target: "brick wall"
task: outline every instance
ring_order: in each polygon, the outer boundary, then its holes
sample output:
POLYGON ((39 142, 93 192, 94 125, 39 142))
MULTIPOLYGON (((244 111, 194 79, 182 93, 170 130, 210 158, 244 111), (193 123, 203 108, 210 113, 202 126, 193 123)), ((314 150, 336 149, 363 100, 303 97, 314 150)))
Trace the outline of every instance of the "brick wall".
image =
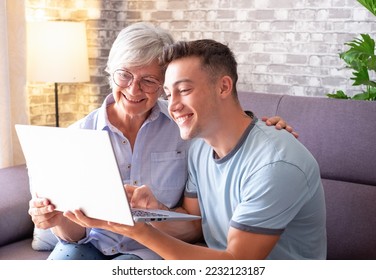
MULTIPOLYGON (((278 93, 294 95, 323 96, 340 88, 353 95, 358 90, 351 86, 350 73, 337 55, 345 49, 345 43, 362 33, 369 33, 375 39, 376 22, 374 16, 354 0, 213 0, 209 1, 191 0, 187 1, 169 0, 102 1, 94 0, 69 1, 57 0, 26 0, 26 13, 29 19, 40 17, 50 20, 81 20, 86 22, 88 39, 91 79, 89 83, 75 85, 69 84, 60 84, 59 91, 60 121, 62 126, 66 126, 98 107, 109 91, 104 70, 109 49, 118 32, 130 23, 141 21, 148 21, 171 31, 176 40, 190 40, 204 38, 210 38, 226 43, 233 49, 239 64, 238 70, 240 78, 238 89, 269 93, 278 93)), ((54 125, 54 110, 53 85, 29 83, 29 88, 31 121, 33 124, 54 125)))

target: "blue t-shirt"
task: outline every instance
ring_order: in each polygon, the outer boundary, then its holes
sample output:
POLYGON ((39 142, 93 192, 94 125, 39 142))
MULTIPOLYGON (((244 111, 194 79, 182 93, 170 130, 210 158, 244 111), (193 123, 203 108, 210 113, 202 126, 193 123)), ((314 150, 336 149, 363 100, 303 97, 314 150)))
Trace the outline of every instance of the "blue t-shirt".
POLYGON ((326 214, 324 194, 317 162, 306 148, 287 131, 278 131, 273 127, 269 127, 255 119, 246 130, 236 147, 227 155, 219 160, 215 158, 213 149, 201 139, 195 140, 191 145, 188 160, 189 177, 184 195, 198 198, 202 216, 202 223, 205 240, 209 247, 221 250, 227 249, 227 238, 229 227, 233 227, 240 230, 264 234, 275 234, 280 235, 280 239, 267 258, 272 259, 326 259, 326 214))

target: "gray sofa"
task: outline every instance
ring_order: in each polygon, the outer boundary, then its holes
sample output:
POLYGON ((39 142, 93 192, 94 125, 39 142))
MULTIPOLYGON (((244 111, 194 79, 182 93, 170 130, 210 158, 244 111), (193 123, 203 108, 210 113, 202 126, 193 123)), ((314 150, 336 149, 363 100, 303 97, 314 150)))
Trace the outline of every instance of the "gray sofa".
MULTIPOLYGON (((280 115, 292 125, 299 134, 299 139, 312 153, 319 163, 326 197, 327 211, 328 259, 376 259, 376 148, 375 144, 376 134, 375 118, 376 114, 376 102, 306 97, 260 94, 240 91, 239 96, 244 109, 252 110, 258 117, 280 115)), ((36 251, 31 248, 31 242, 33 234, 33 225, 27 212, 30 197, 27 173, 25 166, 17 166, 0 170, 0 259, 44 259, 49 255, 49 251, 36 251)))

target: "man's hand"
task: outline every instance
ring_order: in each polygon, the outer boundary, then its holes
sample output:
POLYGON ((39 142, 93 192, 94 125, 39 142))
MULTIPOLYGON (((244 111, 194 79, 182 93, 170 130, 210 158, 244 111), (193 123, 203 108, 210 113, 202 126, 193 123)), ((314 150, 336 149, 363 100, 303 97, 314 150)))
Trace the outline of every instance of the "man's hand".
POLYGON ((132 238, 134 238, 141 233, 143 229, 147 226, 147 223, 137 223, 136 222, 134 226, 130 226, 102 220, 91 218, 85 215, 82 211, 78 210, 72 211, 65 211, 64 216, 72 222, 79 225, 84 228, 99 228, 113 232, 132 238))
POLYGON ((273 117, 262 117, 262 121, 263 121, 269 126, 275 126, 276 129, 281 130, 279 129, 284 129, 291 133, 295 138, 298 138, 299 134, 295 131, 294 131, 292 127, 285 122, 287 121, 283 120, 280 116, 275 116, 273 117))

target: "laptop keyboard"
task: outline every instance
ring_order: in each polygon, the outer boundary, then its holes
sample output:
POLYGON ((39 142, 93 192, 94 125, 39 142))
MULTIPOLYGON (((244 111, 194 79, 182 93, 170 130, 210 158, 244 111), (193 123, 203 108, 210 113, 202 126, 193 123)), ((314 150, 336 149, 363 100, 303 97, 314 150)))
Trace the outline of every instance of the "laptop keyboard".
POLYGON ((161 213, 156 213, 145 210, 141 210, 137 209, 138 210, 131 210, 133 216, 150 217, 165 217, 169 215, 159 214, 161 213))

